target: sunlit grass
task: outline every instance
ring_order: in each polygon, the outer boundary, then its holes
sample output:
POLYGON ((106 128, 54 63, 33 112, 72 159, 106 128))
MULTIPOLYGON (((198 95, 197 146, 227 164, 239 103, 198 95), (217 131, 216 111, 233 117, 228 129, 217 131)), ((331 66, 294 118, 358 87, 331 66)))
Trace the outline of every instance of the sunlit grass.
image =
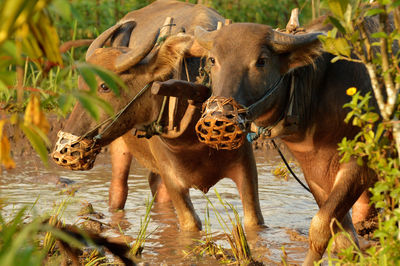
POLYGON ((233 205, 223 200, 217 190, 214 190, 219 202, 223 207, 228 218, 224 218, 209 198, 204 194, 203 194, 207 201, 207 205, 205 219, 205 241, 197 241, 201 244, 193 248, 190 252, 186 252, 186 256, 193 255, 199 256, 206 254, 215 257, 220 263, 233 263, 241 265, 259 264, 252 257, 250 248, 245 234, 239 214, 233 205), (210 220, 209 216, 208 205, 210 205, 223 231, 230 248, 230 250, 225 249, 221 246, 215 243, 212 236, 210 220), (233 212, 233 217, 228 213, 233 212))
POLYGON ((146 211, 143 220, 141 219, 139 232, 135 241, 132 245, 130 251, 130 255, 134 257, 140 257, 144 249, 145 242, 149 235, 146 235, 147 230, 149 222, 150 222, 150 212, 154 202, 155 198, 154 196, 150 202, 147 198, 146 203, 146 211))

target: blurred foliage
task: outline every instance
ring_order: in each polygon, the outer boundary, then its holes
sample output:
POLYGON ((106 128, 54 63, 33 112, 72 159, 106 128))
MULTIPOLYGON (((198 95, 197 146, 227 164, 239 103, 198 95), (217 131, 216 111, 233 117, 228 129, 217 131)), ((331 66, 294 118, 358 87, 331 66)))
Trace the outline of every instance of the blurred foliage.
POLYGON ((149 0, 92 0, 88 1, 74 0, 69 0, 69 4, 71 16, 72 19, 67 19, 64 15, 57 12, 52 12, 52 16, 54 23, 57 27, 60 38, 65 41, 76 39, 95 38, 102 32, 113 25, 126 14, 131 11, 141 8, 153 2, 149 0), (75 24, 77 21, 77 27, 75 24))
MULTIPOLYGON (((67 41, 72 39, 95 38, 100 33, 108 28, 130 11, 141 8, 153 2, 152 0, 94 0, 90 1, 70 0, 72 16, 74 20, 66 20, 64 16, 56 12, 52 12, 52 16, 58 29, 61 40, 67 41), (78 27, 74 32, 74 21, 78 21, 78 27)), ((233 22, 252 22, 266 24, 276 27, 284 28, 289 20, 292 8, 300 8, 300 23, 307 23, 311 18, 311 0, 284 0, 276 1, 254 0, 180 0, 184 2, 200 3, 215 9, 223 16, 233 20, 233 22)))
MULTIPOLYGON (((96 96, 97 86, 95 82, 89 82, 90 92, 81 92, 77 90, 77 82, 78 72, 87 81, 94 81, 97 75, 102 79, 115 91, 124 86, 121 80, 109 71, 84 63, 76 64, 73 49, 62 56, 59 50, 60 42, 58 34, 59 30, 54 26, 51 14, 65 22, 73 23, 72 16, 73 12, 67 0, 8 0, 0 2, 0 14, 2 18, 0 29, 0 87, 0 172, 3 164, 4 168, 14 168, 15 164, 11 157, 11 148, 5 128, 12 128, 11 134, 21 130, 43 161, 47 165, 47 150, 50 145, 47 136, 50 127, 43 109, 55 111, 64 116, 71 110, 76 98, 95 118, 99 118, 100 109, 104 109, 110 114, 114 113, 111 106, 96 96)), ((76 24, 72 29, 77 28, 76 24)))
MULTIPOLYGON (((60 252, 50 252, 49 248, 43 246, 43 233, 51 234, 55 240, 61 240, 73 247, 79 248, 83 248, 84 246, 80 241, 72 237, 68 234, 59 229, 55 225, 48 223, 49 215, 45 214, 42 216, 32 215, 30 212, 34 206, 30 210, 26 207, 17 210, 14 214, 7 218, 2 215, 2 210, 0 205, 0 265, 16 266, 23 265, 30 265, 34 266, 44 265, 46 259, 60 262, 61 259, 60 252)), ((62 202, 59 208, 65 208, 61 205, 65 205, 65 201, 62 202)))
POLYGON ((232 19, 235 22, 251 22, 270 25, 273 27, 285 28, 285 27, 289 20, 292 9, 299 8, 301 16, 299 18, 301 24, 307 23, 311 18, 311 5, 310 0, 284 0, 276 1, 254 0, 216 0, 202 1, 217 10, 226 18, 232 19))
POLYGON ((335 26, 327 35, 321 37, 325 50, 335 55, 333 62, 340 60, 347 60, 364 64, 369 75, 375 99, 373 104, 371 94, 361 95, 360 92, 355 93, 358 88, 349 88, 346 94, 353 95, 350 103, 344 105, 349 111, 345 121, 360 128, 360 132, 352 139, 344 138, 339 145, 339 151, 343 156, 342 161, 347 161, 351 158, 357 158, 357 163, 361 165, 366 164, 378 174, 378 180, 371 190, 372 195, 371 201, 380 211, 378 215, 379 221, 379 228, 375 231, 374 236, 379 242, 379 246, 367 249, 367 257, 355 247, 351 247, 341 252, 342 258, 336 261, 342 264, 348 264, 359 263, 365 265, 398 265, 400 258, 400 126, 400 77, 398 40, 400 40, 400 2, 383 0, 370 1, 360 0, 328 0, 327 3, 332 13, 327 20, 335 26), (370 25, 377 25, 376 29, 371 30, 370 25))

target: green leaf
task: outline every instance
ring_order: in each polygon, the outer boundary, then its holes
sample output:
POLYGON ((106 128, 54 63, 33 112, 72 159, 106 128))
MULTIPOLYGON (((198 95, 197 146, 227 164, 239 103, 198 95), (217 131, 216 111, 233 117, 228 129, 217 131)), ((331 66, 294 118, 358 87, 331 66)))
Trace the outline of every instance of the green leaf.
POLYGON ((331 63, 334 63, 340 60, 341 60, 341 56, 335 56, 331 61, 331 63))
POLYGON ((32 125, 27 125, 23 123, 20 123, 19 126, 27 137, 30 142, 32 146, 39 155, 41 159, 46 166, 48 165, 48 158, 47 154, 48 154, 46 145, 45 144, 46 140, 43 138, 44 134, 39 132, 40 131, 39 129, 35 129, 32 125))
POLYGON ((379 124, 377 129, 376 132, 375 137, 375 141, 379 141, 378 140, 382 135, 385 129, 386 128, 382 125, 384 124, 379 124))
POLYGON ((1 81, 8 86, 15 84, 16 76, 16 72, 4 71, 0 71, 0 81, 1 81))
POLYGON ((71 19, 71 6, 67 0, 52 0, 49 8, 51 11, 59 15, 64 19, 67 21, 70 21, 71 19))
POLYGON ((365 16, 372 16, 385 12, 383 9, 369 9, 365 14, 365 16))
POLYGON ((58 102, 60 108, 64 115, 65 114, 71 109, 71 108, 74 102, 74 97, 70 94, 64 94, 59 97, 58 102))
POLYGON ((344 14, 349 3, 349 1, 347 0, 328 0, 328 4, 329 8, 335 16, 339 18, 343 18, 344 16, 344 14))
POLYGON ((17 52, 17 50, 14 42, 7 40, 1 45, 0 50, 0 51, 5 53, 6 56, 11 56, 13 60, 17 61, 14 63, 21 65, 22 65, 23 62, 20 55, 17 52))
POLYGON ((361 119, 369 123, 374 123, 379 120, 380 116, 376 113, 372 112, 370 112, 363 114, 361 117, 361 119))
POLYGON ((93 100, 93 97, 89 96, 87 93, 83 92, 78 92, 75 96, 78 100, 79 102, 96 121, 98 121, 100 116, 99 112, 99 108, 96 105, 93 100))
POLYGON ((127 88, 124 82, 120 79, 118 75, 102 67, 85 63, 77 63, 77 68, 80 73, 87 84, 91 89, 92 93, 93 92, 97 91, 97 81, 95 75, 99 76, 101 80, 103 80, 113 91, 117 96, 120 93, 119 88, 121 87, 125 89, 127 88))
POLYGON ((386 33, 384 32, 374 32, 376 33, 372 33, 371 36, 373 38, 386 38, 388 37, 386 33))
POLYGON ((350 57, 351 52, 351 48, 347 42, 344 38, 337 38, 334 43, 336 50, 342 55, 347 56, 345 57, 350 57))
POLYGON ((344 14, 344 21, 346 26, 347 32, 351 32, 353 31, 352 20, 352 5, 350 4, 348 4, 346 10, 344 14))
POLYGON ((97 82, 95 74, 92 68, 85 64, 79 64, 78 63, 77 68, 80 74, 86 83, 89 87, 92 92, 96 92, 97 90, 97 82))
POLYGON ((399 84, 400 82, 400 74, 396 74, 395 81, 395 82, 399 84))
POLYGON ((83 107, 84 107, 93 118, 98 121, 100 118, 100 111, 101 109, 111 116, 111 115, 115 114, 114 113, 112 106, 108 103, 95 95, 89 93, 85 91, 80 91, 75 94, 75 96, 83 107))
POLYGON ((112 72, 104 68, 97 66, 92 65, 93 69, 94 72, 111 88, 115 94, 119 96, 120 94, 119 88, 121 87, 125 89, 127 88, 125 84, 120 78, 119 76, 112 72))
POLYGON ((329 19, 332 24, 342 33, 345 34, 346 32, 345 28, 342 25, 339 20, 334 17, 330 16, 329 15, 329 19))

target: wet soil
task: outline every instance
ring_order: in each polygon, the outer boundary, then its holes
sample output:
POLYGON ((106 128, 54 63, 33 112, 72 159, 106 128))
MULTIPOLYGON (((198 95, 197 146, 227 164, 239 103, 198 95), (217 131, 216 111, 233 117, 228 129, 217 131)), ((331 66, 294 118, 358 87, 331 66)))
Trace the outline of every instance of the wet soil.
MULTIPOLYGON (((108 188, 110 183, 111 167, 108 152, 100 154, 92 170, 75 172, 61 168, 51 162, 46 168, 24 138, 9 134, 12 140, 13 152, 18 168, 11 170, 2 170, 0 181, 0 196, 7 204, 3 210, 8 219, 22 206, 35 204, 31 214, 49 213, 61 200, 68 199, 68 206, 64 216, 65 222, 79 225, 108 237, 114 241, 122 243, 131 243, 136 237, 146 210, 146 201, 152 197, 147 182, 148 170, 133 161, 129 178, 129 193, 125 211, 114 213, 108 211, 108 188), (82 207, 92 204, 93 212, 82 213, 82 207)), ((266 226, 256 230, 246 231, 253 257, 266 265, 280 265, 282 256, 292 265, 300 265, 308 249, 307 233, 312 216, 316 213, 318 208, 310 194, 291 178, 286 181, 273 175, 273 170, 282 163, 276 152, 267 148, 268 144, 258 142, 256 152, 257 167, 259 175, 259 197, 266 226)), ((189 265, 213 265, 217 263, 214 257, 200 256, 186 256, 205 236, 204 232, 194 233, 180 232, 175 211, 170 203, 156 203, 151 210, 151 219, 147 232, 148 236, 141 260, 144 265, 189 265)), ((242 205, 234 183, 230 180, 224 179, 215 186, 222 198, 234 206, 243 218, 242 205)), ((214 213, 210 209, 210 220, 213 240, 225 248, 229 247, 225 234, 214 213)), ((194 207, 204 224, 207 202, 202 193, 191 189, 191 196, 194 207)), ((207 195, 217 208, 217 210, 229 224, 228 216, 212 188, 207 195)), ((50 140, 53 144, 58 131, 65 121, 53 117, 50 140)), ((298 167, 293 163, 297 175, 303 179, 298 167)))

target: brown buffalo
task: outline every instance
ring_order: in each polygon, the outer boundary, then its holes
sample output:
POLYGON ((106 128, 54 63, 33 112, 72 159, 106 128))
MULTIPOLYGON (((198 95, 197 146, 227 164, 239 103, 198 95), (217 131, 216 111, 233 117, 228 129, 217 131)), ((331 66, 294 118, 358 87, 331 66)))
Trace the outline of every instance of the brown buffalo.
MULTIPOLYGON (((149 87, 153 82, 174 78, 194 81, 199 72, 199 58, 188 58, 182 63, 184 55, 192 45, 194 28, 199 25, 210 30, 216 29, 218 21, 224 21, 214 10, 202 6, 174 1, 157 1, 147 7, 129 13, 114 26, 102 33, 89 47, 86 57, 87 62, 109 69, 118 75, 127 84, 128 90, 121 90, 120 96, 115 95, 102 80, 98 79, 98 88, 97 95, 112 105, 116 111, 123 110, 115 120, 111 122, 107 114, 102 114, 99 123, 91 118, 78 103, 75 107, 59 137, 53 157, 57 164, 76 170, 86 170, 92 167, 96 156, 101 148, 111 143, 112 171, 112 179, 109 194, 109 202, 112 209, 123 208, 127 197, 127 179, 132 157, 136 159, 151 171, 149 181, 153 194, 157 192, 158 201, 172 200, 178 216, 181 230, 197 230, 201 228, 201 223, 195 212, 189 196, 189 188, 197 188, 205 192, 221 179, 227 177, 232 179, 236 184, 243 202, 245 225, 250 226, 263 224, 258 197, 257 173, 251 146, 247 144, 234 151, 216 151, 198 141, 193 128, 202 111, 191 101, 179 99, 177 103, 167 103, 162 113, 163 97, 151 94, 149 87), (134 128, 149 133, 149 129, 156 128, 159 134, 150 138, 139 138, 131 133, 134 128), (171 34, 163 43, 156 42, 159 32, 165 26, 172 27, 171 34), (162 25, 168 16, 173 18, 172 25, 162 25), (109 43, 115 47, 100 48, 109 43), (171 112, 173 120, 172 127, 167 127, 171 120, 171 112), (161 126, 154 126, 157 120, 161 126), (187 78, 185 64, 189 74, 187 78)), ((81 78, 78 87, 83 90, 89 89, 81 78)))
MULTIPOLYGON (((209 56, 213 98, 206 106, 212 106, 214 102, 231 97, 246 111, 240 116, 245 121, 252 121, 264 132, 272 133, 271 137, 280 137, 300 164, 309 187, 319 207, 318 213, 313 217, 309 232, 310 247, 304 265, 311 265, 322 257, 331 236, 330 224, 334 218, 341 222, 345 229, 357 240, 349 211, 352 206, 377 176, 367 167, 358 165, 355 158, 346 163, 341 163, 337 145, 344 137, 351 138, 360 130, 344 121, 347 111, 341 107, 352 98, 345 93, 349 87, 355 87, 363 94, 371 90, 370 81, 363 65, 345 61, 330 62, 334 56, 323 51, 317 36, 328 29, 322 22, 312 25, 305 34, 287 34, 276 31, 265 25, 245 23, 232 24, 217 31, 209 32, 200 28, 196 29, 196 39, 205 49, 209 56)), ((371 210, 366 196, 358 201, 358 208, 353 208, 353 213, 357 212, 358 219, 365 217, 371 210)), ((209 130, 200 121, 198 125, 200 140, 207 142, 205 135, 209 130)), ((335 241, 339 248, 349 245, 349 241, 343 237, 335 241)), ((241 126, 246 128, 246 122, 241 126)))

